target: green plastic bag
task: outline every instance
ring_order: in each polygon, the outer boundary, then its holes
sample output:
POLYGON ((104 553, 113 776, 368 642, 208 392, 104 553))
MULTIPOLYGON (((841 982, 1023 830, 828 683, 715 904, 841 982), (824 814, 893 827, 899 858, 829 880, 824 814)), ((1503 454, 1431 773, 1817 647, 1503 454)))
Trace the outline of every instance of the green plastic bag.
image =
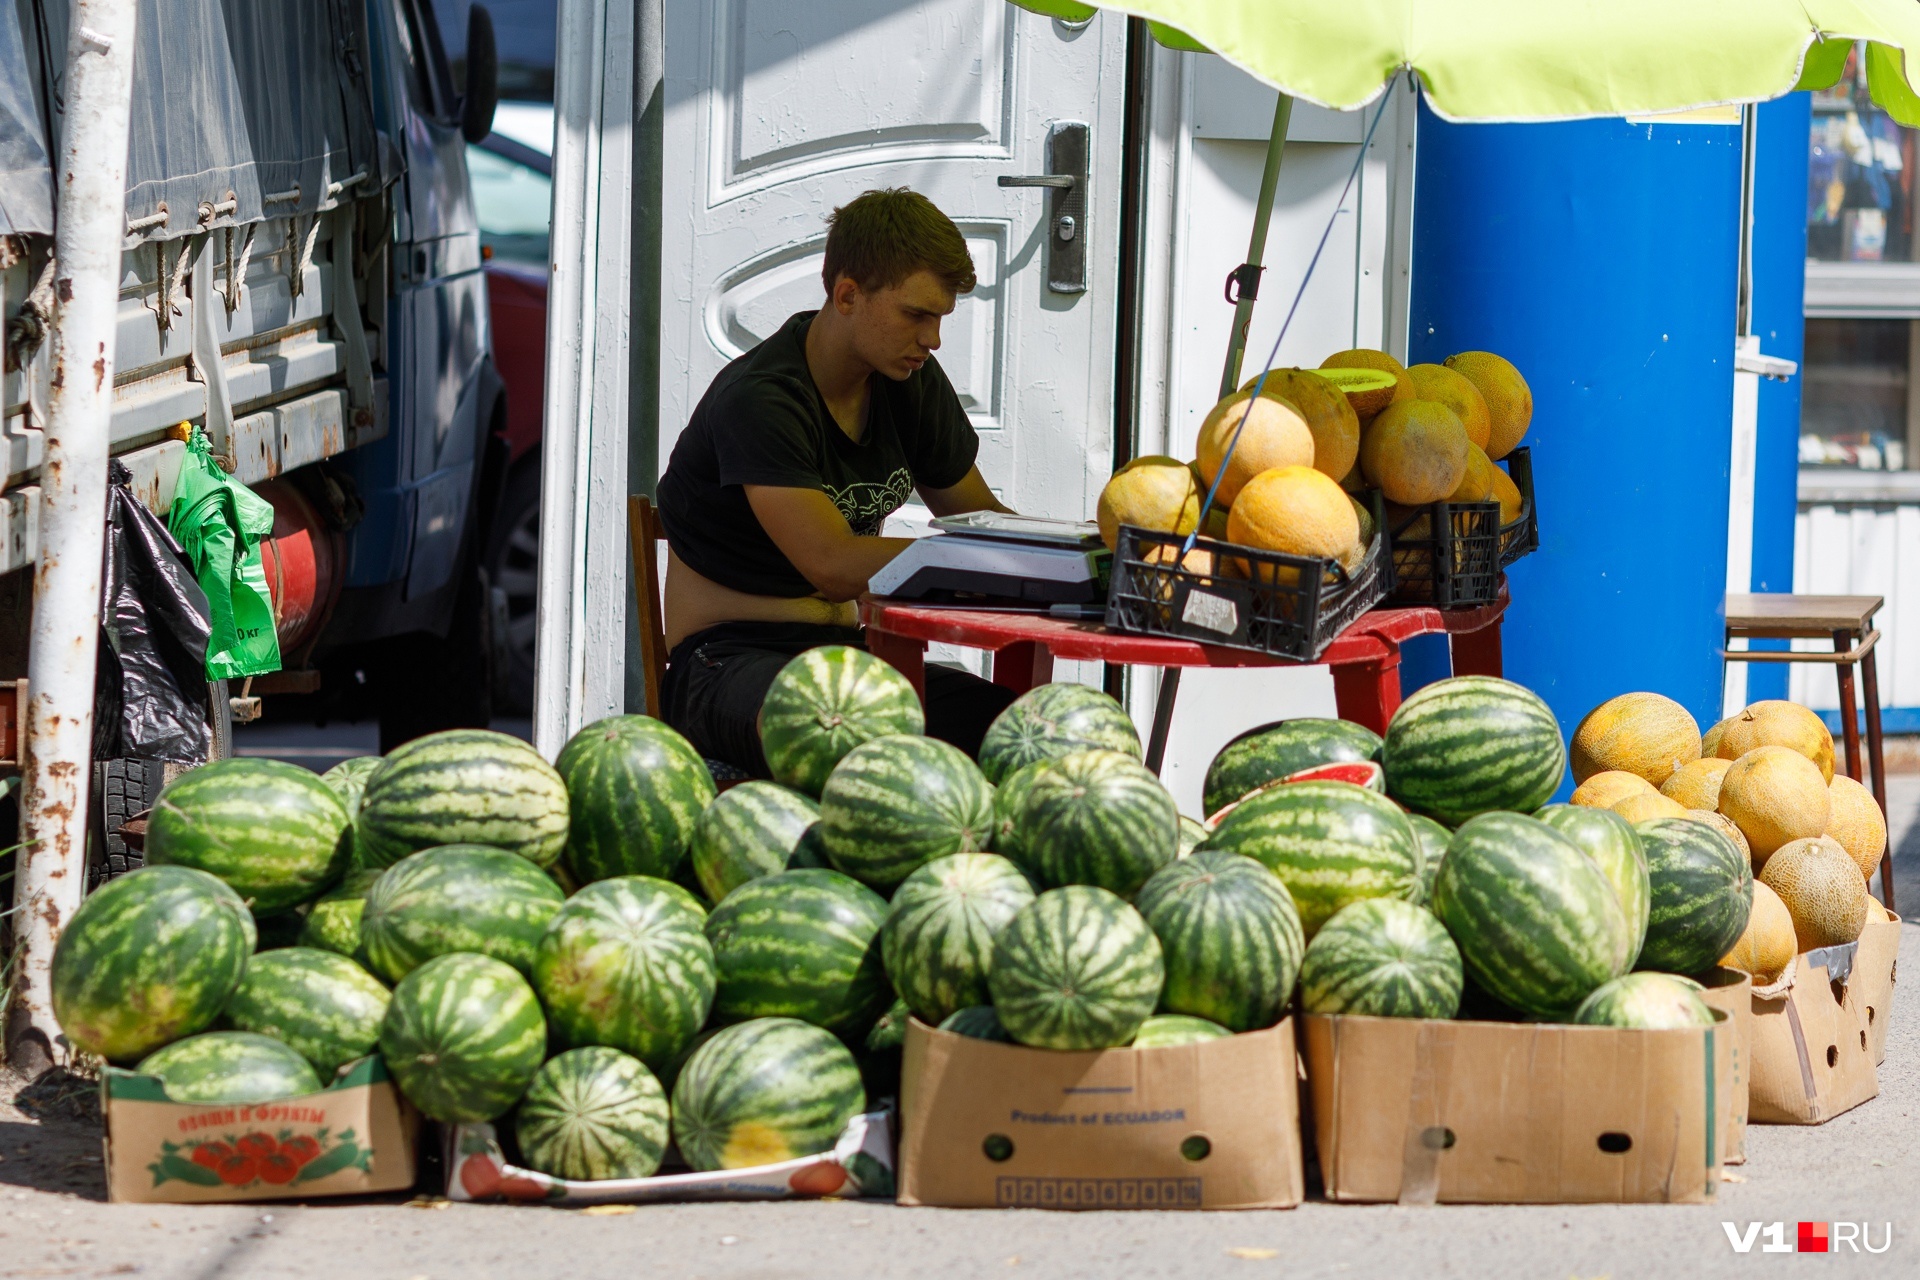
POLYGON ((271 532, 275 515, 271 505, 220 468, 202 429, 194 426, 187 442, 167 520, 168 530, 183 549, 210 604, 211 630, 206 663, 208 680, 248 677, 279 670, 282 666, 272 602, 262 567, 261 543, 271 532))

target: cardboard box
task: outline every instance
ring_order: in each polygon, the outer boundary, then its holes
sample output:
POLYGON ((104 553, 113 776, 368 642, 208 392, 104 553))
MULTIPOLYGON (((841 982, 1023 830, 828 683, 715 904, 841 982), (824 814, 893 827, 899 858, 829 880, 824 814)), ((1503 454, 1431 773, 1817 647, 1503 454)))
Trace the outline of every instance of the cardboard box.
POLYGON ((1781 982, 1754 991, 1749 1119, 1756 1123, 1820 1124, 1877 1096, 1877 1065, 1884 1052, 1885 1029, 1889 1020, 1900 930, 1899 919, 1870 904, 1871 917, 1857 942, 1800 954, 1781 982))
POLYGON ((492 1124, 461 1124, 447 1128, 447 1196, 456 1201, 508 1200, 570 1207, 597 1204, 633 1204, 696 1200, 752 1200, 785 1198, 890 1196, 894 1189, 892 1134, 887 1113, 877 1112, 855 1117, 829 1152, 752 1168, 668 1174, 644 1178, 576 1181, 509 1164, 492 1124))
POLYGON ((1717 1074, 1715 1095, 1720 1107, 1717 1126, 1721 1136, 1722 1164, 1741 1165, 1746 1159, 1744 1140, 1747 1126, 1752 1027, 1752 981, 1749 974, 1721 967, 1712 974, 1702 976, 1703 998, 1710 1007, 1727 1015, 1726 1034, 1716 1037, 1717 1074))
POLYGON ((1269 1029, 1190 1045, 1064 1053, 967 1038, 909 1022, 903 1060, 900 1204, 1081 1209, 1205 1209, 1294 1207, 1304 1196, 1293 1023, 1290 1018, 1269 1029))
POLYGON ((1869 1043, 1876 1066, 1884 1061, 1886 1041, 1893 1001, 1901 927, 1901 918, 1870 901, 1870 920, 1861 937, 1852 980, 1867 1024, 1869 1043))
POLYGON ((1717 1052, 1725 1027, 1651 1031, 1575 1026, 1313 1015, 1304 1020, 1307 1070, 1323 1182, 1330 1200, 1419 1203, 1705 1202, 1715 1195, 1719 1178, 1717 1052))
POLYGON ((158 1079, 109 1066, 101 1081, 108 1191, 110 1200, 155 1203, 216 1203, 368 1194, 412 1188, 416 1175, 417 1113, 402 1100, 376 1054, 348 1066, 336 1082, 318 1093, 261 1104, 193 1104, 170 1101, 158 1079))

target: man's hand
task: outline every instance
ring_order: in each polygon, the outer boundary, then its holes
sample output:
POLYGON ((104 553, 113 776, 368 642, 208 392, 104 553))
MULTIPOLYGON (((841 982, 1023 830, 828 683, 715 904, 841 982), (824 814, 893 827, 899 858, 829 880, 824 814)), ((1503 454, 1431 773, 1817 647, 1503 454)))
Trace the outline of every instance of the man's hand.
POLYGON ((816 489, 747 485, 743 489, 758 521, 778 548, 827 601, 840 602, 855 599, 866 590, 869 578, 910 544, 910 539, 856 535, 827 494, 816 489))
POLYGON ((1011 514, 1011 509, 1003 505, 990 490, 976 464, 959 483, 946 489, 937 490, 921 487, 918 491, 929 510, 936 516, 947 516, 979 511, 993 511, 1011 514))

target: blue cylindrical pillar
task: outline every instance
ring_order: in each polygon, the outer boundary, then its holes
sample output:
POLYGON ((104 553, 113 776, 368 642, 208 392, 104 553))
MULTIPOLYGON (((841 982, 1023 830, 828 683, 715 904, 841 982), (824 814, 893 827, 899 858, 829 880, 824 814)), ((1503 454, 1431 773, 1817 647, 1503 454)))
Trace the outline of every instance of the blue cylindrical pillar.
POLYGON ((1410 362, 1438 361, 1457 351, 1484 348, 1509 358, 1529 381, 1536 405, 1530 435, 1542 546, 1510 571, 1512 604, 1505 623, 1505 671, 1546 698, 1568 732, 1591 707, 1620 692, 1650 689, 1676 698, 1706 725, 1718 719, 1722 596, 1725 587, 1741 144, 1737 125, 1636 124, 1615 120, 1519 125, 1456 125, 1440 120, 1422 105, 1418 135, 1409 336, 1410 362))

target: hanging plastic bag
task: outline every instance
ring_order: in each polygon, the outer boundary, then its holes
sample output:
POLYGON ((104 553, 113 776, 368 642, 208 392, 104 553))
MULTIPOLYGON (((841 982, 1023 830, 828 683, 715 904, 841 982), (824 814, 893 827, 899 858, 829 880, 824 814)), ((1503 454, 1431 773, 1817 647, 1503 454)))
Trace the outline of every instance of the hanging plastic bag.
POLYGON ((188 438, 166 527, 184 549, 210 605, 211 635, 205 666, 209 680, 240 678, 280 670, 281 662, 273 607, 263 571, 260 544, 272 531, 274 513, 270 504, 218 467, 204 432, 195 426, 188 438))

